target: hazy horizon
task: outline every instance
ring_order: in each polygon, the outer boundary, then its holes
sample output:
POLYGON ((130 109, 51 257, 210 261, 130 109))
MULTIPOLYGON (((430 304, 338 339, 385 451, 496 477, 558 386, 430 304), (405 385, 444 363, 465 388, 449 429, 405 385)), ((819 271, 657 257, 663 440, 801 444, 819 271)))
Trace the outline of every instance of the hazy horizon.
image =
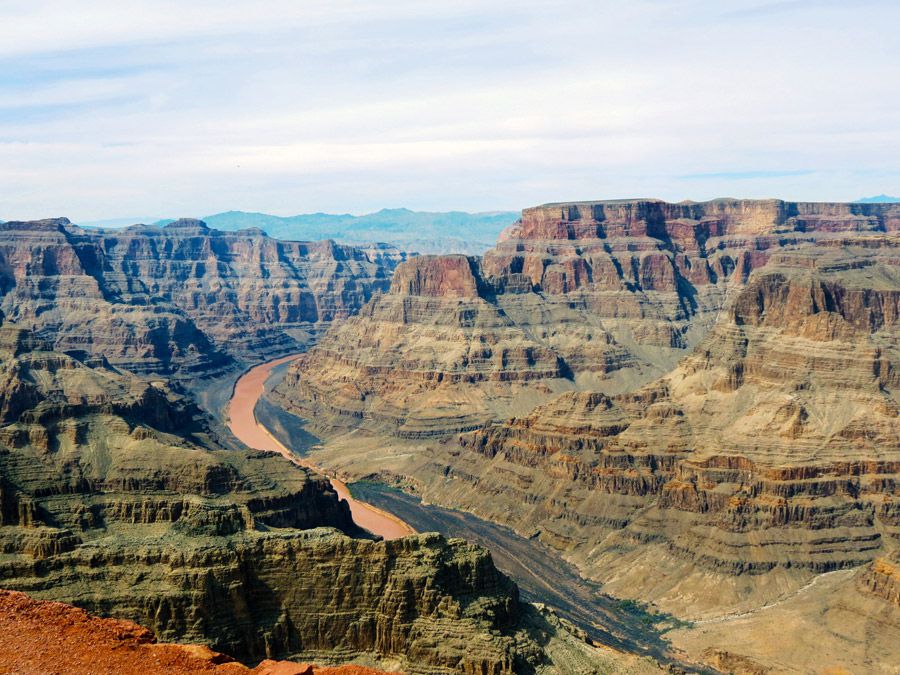
POLYGON ((873 194, 900 195, 900 95, 892 85, 900 46, 892 35, 900 7, 886 0, 845 3, 828 0, 736 0, 725 9, 709 0, 641 0, 631 3, 563 1, 550 7, 537 2, 305 2, 271 0, 246 6, 212 1, 186 3, 125 1, 114 6, 91 0, 77 4, 57 2, 5 3, 0 10, 0 177, 0 218, 10 220, 65 215, 78 223, 150 213, 163 217, 241 210, 286 216, 316 212, 363 214, 393 206, 425 211, 512 211, 547 202, 650 196, 671 201, 733 197, 850 202, 873 194))

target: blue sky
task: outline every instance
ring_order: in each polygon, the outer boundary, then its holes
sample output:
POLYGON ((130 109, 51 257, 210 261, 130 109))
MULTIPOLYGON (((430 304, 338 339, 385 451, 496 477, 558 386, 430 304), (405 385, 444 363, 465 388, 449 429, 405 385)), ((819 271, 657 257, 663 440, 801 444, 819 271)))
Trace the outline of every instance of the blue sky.
POLYGON ((900 6, 895 0, 767 0, 497 1, 370 2, 257 0, 7 2, 0 0, 0 220, 65 215, 81 221, 118 217, 201 215, 235 208, 285 214, 315 211, 360 213, 398 205, 419 209, 511 210, 548 201, 652 196, 673 200, 730 196, 842 201, 900 189, 900 41, 896 37, 900 6))

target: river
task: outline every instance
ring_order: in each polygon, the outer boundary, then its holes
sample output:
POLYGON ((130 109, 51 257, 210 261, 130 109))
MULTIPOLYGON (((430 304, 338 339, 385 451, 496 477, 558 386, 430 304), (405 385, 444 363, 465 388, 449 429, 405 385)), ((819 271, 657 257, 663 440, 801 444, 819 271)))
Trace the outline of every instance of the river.
MULTIPOLYGON (((226 412, 227 424, 233 435, 249 447, 258 450, 277 452, 293 463, 313 470, 327 476, 326 472, 306 459, 295 454, 276 438, 258 420, 255 413, 257 403, 265 390, 265 383, 274 368, 295 359, 300 355, 291 355, 261 364, 245 372, 237 381, 226 412)), ((347 501, 354 521, 361 527, 386 539, 396 539, 416 532, 407 523, 387 512, 354 498, 345 484, 336 478, 328 476, 338 497, 347 501)))
MULTIPOLYGON (((688 672, 696 672, 693 667, 674 658, 664 634, 666 621, 649 615, 635 603, 623 603, 603 593, 599 586, 582 578, 576 568, 540 542, 520 536, 510 529, 481 519, 471 514, 422 503, 418 498, 379 484, 357 483, 352 485, 353 495, 343 482, 331 477, 332 484, 340 497, 348 500, 355 522, 369 531, 391 540, 418 531, 436 531, 448 537, 461 537, 488 547, 497 566, 517 583, 524 600, 549 604, 563 617, 583 629, 592 640, 621 650, 651 656, 663 662, 674 663, 688 672)), ((321 441, 305 430, 303 420, 272 404, 263 394, 277 383, 294 355, 268 362, 250 369, 237 381, 228 410, 228 424, 235 436, 251 447, 280 453, 294 463, 328 475, 306 457, 307 451, 321 441)))

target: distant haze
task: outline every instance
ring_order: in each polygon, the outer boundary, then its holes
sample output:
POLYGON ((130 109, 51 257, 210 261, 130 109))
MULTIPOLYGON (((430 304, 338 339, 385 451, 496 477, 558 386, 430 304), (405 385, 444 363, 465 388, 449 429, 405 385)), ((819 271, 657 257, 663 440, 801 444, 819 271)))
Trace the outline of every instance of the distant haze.
POLYGON ((256 227, 279 239, 309 240, 332 239, 346 243, 365 243, 382 242, 392 244, 402 249, 422 253, 454 253, 479 254, 492 247, 501 231, 518 219, 519 212, 494 212, 473 214, 461 212, 434 213, 416 212, 406 209, 386 209, 362 216, 326 214, 322 213, 283 217, 260 213, 248 213, 232 211, 204 217, 204 221, 211 227, 228 231, 256 227))
POLYGON ((900 203, 900 197, 894 197, 886 195, 878 195, 873 197, 865 198, 858 200, 857 203, 900 203))
POLYGON ((0 218, 19 219, 66 215, 76 221, 112 220, 124 214, 202 214, 238 210, 286 215, 319 211, 362 214, 393 204, 429 212, 513 210, 544 202, 649 195, 674 201, 722 196, 847 201, 866 194, 900 194, 900 90, 898 86, 900 4, 894 0, 638 0, 631 2, 604 0, 438 0, 426 3, 409 0, 262 0, 248 4, 221 0, 34 1, 0 3, 0 218))
MULTIPOLYGON (((317 213, 283 217, 264 213, 232 211, 201 217, 212 228, 227 231, 257 228, 278 239, 308 241, 330 239, 343 243, 355 244, 387 243, 406 251, 422 253, 459 253, 477 255, 494 246, 501 231, 519 219, 520 211, 502 211, 478 213, 453 212, 417 212, 402 208, 381 210, 375 213, 363 215, 317 213)), ((115 218, 92 221, 81 221, 78 225, 91 228, 118 228, 141 223, 163 226, 176 219, 158 217, 115 218)))

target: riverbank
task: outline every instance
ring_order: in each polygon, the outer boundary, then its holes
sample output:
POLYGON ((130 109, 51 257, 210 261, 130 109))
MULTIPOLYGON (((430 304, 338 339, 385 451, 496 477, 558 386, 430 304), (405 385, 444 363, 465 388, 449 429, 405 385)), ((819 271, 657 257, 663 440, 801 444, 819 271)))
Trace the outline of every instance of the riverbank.
POLYGON ((392 514, 354 498, 350 491, 344 483, 328 474, 308 460, 297 455, 273 435, 258 420, 255 413, 256 404, 265 391, 265 384, 273 369, 295 359, 300 355, 294 354, 270 361, 251 368, 240 377, 235 384, 232 395, 225 412, 227 426, 234 436, 246 445, 254 449, 279 453, 291 462, 328 476, 339 498, 347 500, 355 523, 372 533, 387 539, 395 539, 414 533, 414 528, 392 514))
MULTIPOLYGON (((419 532, 438 532, 447 537, 460 537, 479 544, 490 550, 496 566, 518 584, 523 601, 548 604, 562 617, 582 629, 593 643, 622 651, 649 656, 661 662, 675 664, 684 672, 697 672, 694 666, 680 662, 673 654, 665 633, 678 624, 670 617, 651 613, 636 603, 622 601, 607 595, 596 585, 582 578, 574 566, 566 562, 540 542, 522 537, 506 527, 483 520, 471 514, 422 503, 416 497, 377 483, 354 483, 349 486, 332 478, 332 483, 342 496, 347 495, 352 501, 419 532)), ((249 371, 239 382, 256 370, 255 376, 245 382, 245 388, 253 387, 253 395, 240 401, 241 412, 250 401, 256 401, 252 416, 253 424, 292 461, 328 475, 308 459, 308 453, 321 445, 321 440, 307 431, 303 420, 273 404, 264 394, 278 384, 293 356, 275 360, 249 371)))

